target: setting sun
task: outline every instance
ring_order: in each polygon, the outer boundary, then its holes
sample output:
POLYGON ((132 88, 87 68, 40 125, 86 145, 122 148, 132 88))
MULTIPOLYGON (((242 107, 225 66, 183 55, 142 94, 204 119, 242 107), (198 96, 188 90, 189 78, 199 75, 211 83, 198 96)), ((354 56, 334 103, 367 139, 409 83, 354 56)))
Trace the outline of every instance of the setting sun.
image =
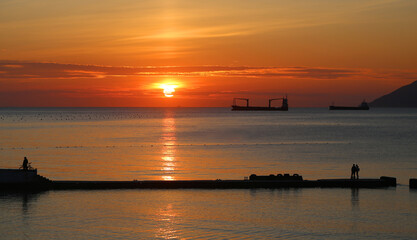
POLYGON ((171 97, 175 96, 172 94, 175 92, 175 88, 178 86, 175 85, 161 85, 162 90, 163 88, 163 92, 166 98, 167 97, 171 97))

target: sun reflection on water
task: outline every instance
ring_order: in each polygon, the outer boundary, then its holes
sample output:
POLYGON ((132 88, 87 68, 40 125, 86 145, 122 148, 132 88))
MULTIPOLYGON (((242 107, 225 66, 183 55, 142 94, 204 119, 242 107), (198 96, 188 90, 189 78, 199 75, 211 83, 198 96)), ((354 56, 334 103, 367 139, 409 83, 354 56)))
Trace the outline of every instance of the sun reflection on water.
POLYGON ((164 119, 162 124, 163 126, 162 132, 163 131, 161 139, 163 145, 162 150, 162 158, 161 156, 162 164, 161 170, 163 173, 162 180, 175 180, 174 174, 176 163, 175 155, 176 149, 176 132, 175 119, 170 112, 167 112, 164 119))
POLYGON ((168 204, 165 208, 161 208, 158 214, 157 215, 160 226, 157 231, 157 236, 155 237, 162 239, 178 239, 178 233, 175 227, 177 218, 177 214, 174 212, 172 204, 168 204))

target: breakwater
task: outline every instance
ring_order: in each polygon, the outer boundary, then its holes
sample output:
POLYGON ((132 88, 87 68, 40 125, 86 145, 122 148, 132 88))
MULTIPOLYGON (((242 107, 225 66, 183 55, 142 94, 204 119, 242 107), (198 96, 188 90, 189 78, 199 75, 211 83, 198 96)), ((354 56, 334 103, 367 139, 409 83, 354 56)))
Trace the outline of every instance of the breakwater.
POLYGON ((383 188, 396 186, 396 179, 389 177, 382 177, 378 179, 361 179, 357 180, 345 179, 326 179, 312 180, 290 181, 279 181, 229 180, 186 180, 164 181, 50 181, 27 183, 0 183, 0 189, 9 191, 18 190, 73 190, 116 189, 201 189, 245 189, 268 188, 272 189, 277 188, 383 188))
POLYGON ((241 189, 264 188, 312 188, 317 187, 362 188, 379 188, 396 186, 396 179, 389 177, 382 177, 379 179, 331 179, 309 180, 292 181, 280 180, 274 180, 270 181, 266 180, 189 180, 163 181, 53 181, 50 185, 51 189, 57 190, 80 189, 179 189, 183 188, 208 189, 241 189))
POLYGON ((131 181, 54 181, 37 174, 37 170, 28 171, 9 169, 0 169, 0 189, 3 190, 60 190, 83 189, 87 190, 100 189, 193 189, 242 189, 265 188, 312 188, 316 187, 327 188, 371 188, 396 187, 396 178, 383 176, 378 179, 331 179, 305 180, 298 174, 291 175, 287 174, 270 175, 266 176, 258 176, 254 174, 243 180, 179 180, 167 181, 163 180, 131 181))

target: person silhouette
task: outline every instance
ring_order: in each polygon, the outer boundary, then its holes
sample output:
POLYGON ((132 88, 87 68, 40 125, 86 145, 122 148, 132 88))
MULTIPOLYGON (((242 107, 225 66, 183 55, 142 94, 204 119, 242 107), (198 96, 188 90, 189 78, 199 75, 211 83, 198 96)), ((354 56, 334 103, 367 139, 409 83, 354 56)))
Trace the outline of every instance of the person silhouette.
POLYGON ((354 163, 351 168, 351 179, 355 179, 356 167, 354 163))
POLYGON ((359 179, 359 173, 360 169, 358 165, 358 164, 355 165, 356 171, 356 179, 359 179))
POLYGON ((23 170, 28 170, 28 160, 25 156, 23 162, 22 166, 23 170))

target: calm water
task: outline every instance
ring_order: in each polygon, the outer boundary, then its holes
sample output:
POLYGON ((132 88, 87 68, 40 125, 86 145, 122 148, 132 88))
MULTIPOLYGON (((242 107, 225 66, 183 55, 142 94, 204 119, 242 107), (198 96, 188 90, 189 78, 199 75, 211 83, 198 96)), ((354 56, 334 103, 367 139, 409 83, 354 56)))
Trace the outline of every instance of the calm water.
POLYGON ((351 163, 357 163, 361 166, 360 177, 394 176, 401 185, 395 189, 358 189, 238 190, 156 190, 96 191, 55 191, 26 195, 3 194, 0 198, 0 231, 8 239, 83 238, 87 239, 190 238, 255 238, 376 239, 413 239, 417 234, 417 192, 408 190, 408 178, 417 176, 417 109, 373 109, 369 111, 329 111, 325 109, 292 109, 288 112, 233 112, 225 108, 137 108, 31 109, 0 109, 0 168, 18 168, 25 155, 39 173, 51 179, 79 180, 222 179, 240 179, 251 174, 298 173, 306 179, 349 177, 351 163))

